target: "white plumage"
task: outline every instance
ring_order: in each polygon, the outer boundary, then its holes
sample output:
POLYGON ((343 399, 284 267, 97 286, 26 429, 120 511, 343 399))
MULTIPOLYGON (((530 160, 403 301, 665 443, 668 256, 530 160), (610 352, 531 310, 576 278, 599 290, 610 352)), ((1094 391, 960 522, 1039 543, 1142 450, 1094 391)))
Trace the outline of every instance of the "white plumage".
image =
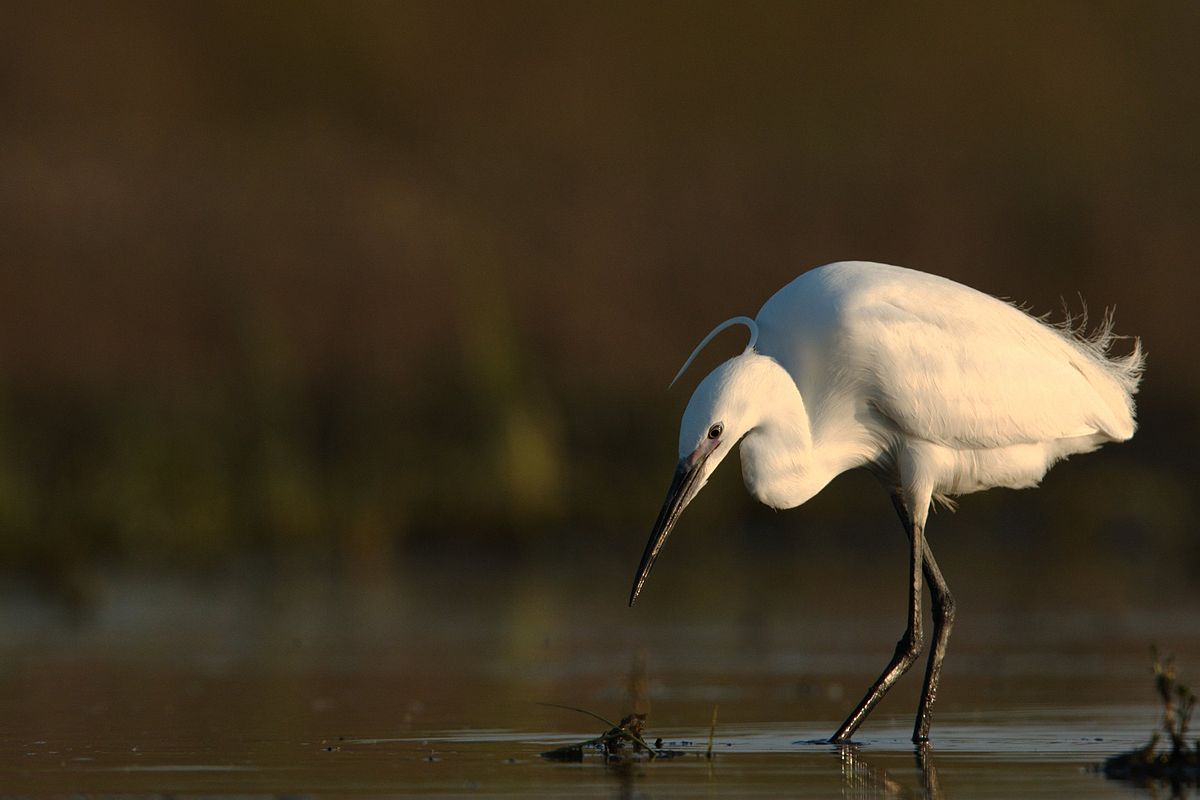
POLYGON ((1139 346, 1125 360, 1109 361, 1104 348, 1112 339, 1106 334, 1094 343, 1033 318, 1012 305, 944 278, 897 267, 860 262, 841 262, 807 272, 774 295, 758 313, 757 352, 773 359, 792 376, 810 412, 814 444, 840 449, 866 439, 875 445, 857 466, 880 460, 893 463, 907 449, 919 445, 928 457, 913 464, 935 494, 954 495, 997 486, 1019 488, 1035 485, 1057 459, 1131 437, 1135 428, 1133 399, 1143 359, 1139 346))
POLYGON ((994 487, 1022 488, 1036 485, 1055 461, 1133 436, 1136 427, 1134 400, 1145 357, 1136 338, 1128 356, 1112 357, 1111 316, 1090 339, 1082 330, 1048 324, 1003 301, 944 278, 894 266, 864 262, 840 262, 808 271, 768 299, 754 320, 739 316, 722 324, 700 343, 679 374, 717 333, 734 323, 751 328, 751 343, 742 354, 722 364, 699 383, 682 417, 677 474, 642 559, 630 599, 631 605, 680 513, 725 456, 739 444, 745 485, 758 500, 778 509, 803 504, 841 472, 863 466, 876 474, 890 492, 913 543, 910 625, 891 664, 833 739, 845 742, 921 648, 920 599, 922 571, 933 592, 937 643, 931 660, 913 739, 925 739, 941 660, 953 615, 953 601, 922 535, 931 501, 994 487))

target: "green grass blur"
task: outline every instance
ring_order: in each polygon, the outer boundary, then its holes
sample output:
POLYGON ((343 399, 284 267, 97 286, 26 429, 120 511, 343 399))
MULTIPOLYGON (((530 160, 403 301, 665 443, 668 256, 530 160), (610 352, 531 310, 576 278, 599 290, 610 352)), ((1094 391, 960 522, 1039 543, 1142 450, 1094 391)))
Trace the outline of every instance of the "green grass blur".
MULTIPOLYGON (((9 6, 0 37, 0 555, 11 573, 56 577, 108 563, 211 568, 245 554, 330 560, 357 571, 438 551, 483 560, 507 553, 574 559, 591 547, 635 558, 673 468, 677 419, 690 383, 668 394, 664 386, 695 342, 720 319, 754 312, 770 293, 805 268, 841 258, 873 258, 937 272, 1046 312, 1081 293, 1097 308, 1117 304, 1118 331, 1141 335, 1150 354, 1138 439, 1056 468, 1041 491, 968 497, 961 515, 936 518, 985 552, 1025 546, 1049 562, 1089 549, 1200 565, 1193 470, 1200 386, 1190 350, 1198 338, 1196 246, 1200 203, 1200 7, 1194 3, 916 4, 804 3, 114 3, 9 6)), ((791 516, 754 509, 731 467, 707 491, 691 536, 718 559, 743 546, 868 549, 893 524, 885 500, 864 508, 868 484, 851 477, 791 516), (792 528, 840 532, 781 545, 792 528)), ((690 377, 735 351, 722 339, 690 377)))

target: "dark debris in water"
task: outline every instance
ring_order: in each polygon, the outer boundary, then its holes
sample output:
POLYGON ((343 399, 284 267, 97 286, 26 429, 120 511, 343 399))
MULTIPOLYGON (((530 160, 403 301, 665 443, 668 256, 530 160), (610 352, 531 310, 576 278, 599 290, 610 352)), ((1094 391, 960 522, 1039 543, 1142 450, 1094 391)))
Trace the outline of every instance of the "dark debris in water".
POLYGON ((1185 752, 1157 752, 1159 737, 1155 735, 1147 747, 1110 757, 1104 763, 1102 769, 1106 777, 1123 780, 1144 781, 1149 779, 1174 781, 1188 783, 1200 783, 1200 758, 1195 747, 1185 752))
POLYGON ((1150 780, 1170 781, 1174 784, 1186 783, 1191 784, 1200 783, 1200 739, 1190 744, 1187 739, 1188 729, 1197 701, 1196 695, 1186 686, 1178 682, 1173 656, 1161 660, 1156 649, 1152 652, 1156 691, 1163 705, 1162 731, 1153 733, 1147 746, 1109 757, 1099 769, 1109 778, 1142 782, 1150 780), (1170 749, 1159 750, 1159 745, 1165 738, 1170 744, 1170 749))
POLYGON ((583 709, 553 704, 545 704, 586 714, 609 725, 609 729, 600 736, 540 753, 541 757, 551 761, 568 762, 583 762, 586 754, 598 754, 606 763, 618 763, 642 760, 669 759, 687 755, 687 751, 664 748, 661 736, 651 745, 644 739, 646 714, 629 714, 614 724, 594 713, 583 709))

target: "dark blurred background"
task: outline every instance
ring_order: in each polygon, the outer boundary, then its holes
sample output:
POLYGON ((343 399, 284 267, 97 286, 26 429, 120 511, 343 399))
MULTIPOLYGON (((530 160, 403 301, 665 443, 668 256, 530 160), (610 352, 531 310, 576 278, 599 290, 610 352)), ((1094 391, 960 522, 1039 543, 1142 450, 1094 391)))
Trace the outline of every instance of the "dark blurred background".
MULTIPOLYGON (((110 3, 7 3, 0 28, 0 562, 11 577, 84 599, 93 574, 110 566, 202 572, 250 557, 271 566, 314 561, 354 577, 446 556, 477 564, 537 563, 559 571, 595 558, 620 563, 619 603, 674 466, 678 416, 698 376, 742 347, 741 334, 723 337, 676 390, 665 385, 698 339, 725 317, 750 313, 794 275, 825 262, 859 257, 930 270, 1047 313, 1085 297, 1094 312, 1115 305, 1118 332, 1140 335, 1149 353, 1136 440, 1058 466, 1038 492, 994 492, 964 499, 957 514, 938 513, 930 533, 983 572, 999 557, 1040 564, 1008 579, 1095 581, 1143 568, 1149 585, 1198 580, 1196 476, 1197 221, 1200 215, 1200 5, 1193 2, 929 4, 845 3, 110 3)), ((672 547, 677 577, 698 560, 773 555, 778 564, 865 558, 886 539, 901 570, 903 542, 885 497, 866 476, 848 474, 802 510, 779 515, 752 505, 732 464, 692 507, 672 547)))

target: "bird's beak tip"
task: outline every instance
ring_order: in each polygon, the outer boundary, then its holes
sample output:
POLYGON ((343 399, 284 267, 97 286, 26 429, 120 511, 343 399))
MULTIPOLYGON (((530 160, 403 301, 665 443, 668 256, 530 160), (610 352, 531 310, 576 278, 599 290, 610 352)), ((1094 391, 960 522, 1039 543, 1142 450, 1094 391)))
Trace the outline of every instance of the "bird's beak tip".
POLYGON ((687 458, 681 459, 668 493, 648 541, 635 577, 629 600, 629 607, 633 607, 651 569, 662 547, 674 526, 679 515, 698 489, 696 482, 703 475, 702 467, 706 459, 711 452, 711 448, 699 455, 698 460, 687 458))

